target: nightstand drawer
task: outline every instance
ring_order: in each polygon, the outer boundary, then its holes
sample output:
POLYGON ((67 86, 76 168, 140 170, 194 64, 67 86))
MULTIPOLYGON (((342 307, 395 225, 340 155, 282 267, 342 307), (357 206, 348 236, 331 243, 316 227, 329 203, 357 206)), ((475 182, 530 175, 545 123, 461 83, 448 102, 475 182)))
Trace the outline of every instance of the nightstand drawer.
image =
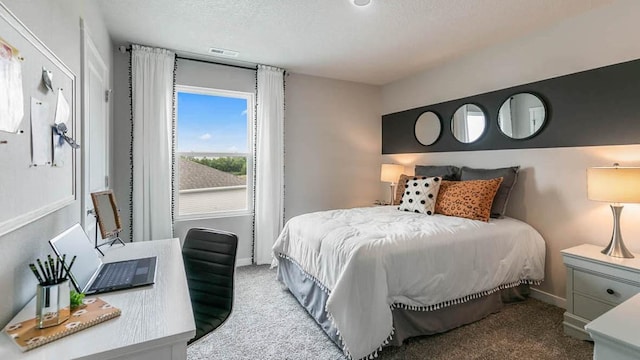
POLYGON ((579 292, 590 297, 610 303, 619 304, 625 301, 640 292, 640 288, 629 284, 607 278, 602 277, 589 273, 577 270, 573 270, 573 277, 574 291, 579 292))
POLYGON ((578 294, 574 294, 573 299, 574 303, 573 304, 574 314, 583 318, 587 320, 593 320, 613 308, 613 306, 607 304, 584 296, 578 294))

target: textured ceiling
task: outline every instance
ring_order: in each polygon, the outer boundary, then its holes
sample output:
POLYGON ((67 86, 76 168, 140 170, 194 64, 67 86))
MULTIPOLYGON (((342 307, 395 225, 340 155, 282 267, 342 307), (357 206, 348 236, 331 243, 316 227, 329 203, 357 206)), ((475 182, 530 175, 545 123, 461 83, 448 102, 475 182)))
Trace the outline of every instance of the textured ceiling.
POLYGON ((373 0, 371 5, 360 9, 347 0, 99 0, 107 26, 116 45, 132 42, 198 54, 205 54, 211 46, 240 52, 238 60, 279 66, 293 72, 373 84, 385 84, 437 65, 483 47, 510 40, 608 3, 613 0, 373 0))

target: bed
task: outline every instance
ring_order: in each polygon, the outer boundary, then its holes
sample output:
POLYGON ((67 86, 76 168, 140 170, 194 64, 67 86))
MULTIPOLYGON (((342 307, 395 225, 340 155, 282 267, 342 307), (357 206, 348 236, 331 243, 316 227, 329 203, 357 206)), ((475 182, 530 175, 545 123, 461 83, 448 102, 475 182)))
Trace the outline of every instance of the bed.
POLYGON ((507 217, 486 222, 436 214, 432 216, 399 211, 393 205, 317 212, 298 216, 288 221, 273 247, 274 265, 278 265, 278 277, 349 359, 372 358, 386 345, 399 345, 408 337, 445 331, 482 318, 501 309, 507 289, 512 295, 521 296, 529 284, 539 284, 544 278, 545 244, 539 233, 526 223, 507 217))

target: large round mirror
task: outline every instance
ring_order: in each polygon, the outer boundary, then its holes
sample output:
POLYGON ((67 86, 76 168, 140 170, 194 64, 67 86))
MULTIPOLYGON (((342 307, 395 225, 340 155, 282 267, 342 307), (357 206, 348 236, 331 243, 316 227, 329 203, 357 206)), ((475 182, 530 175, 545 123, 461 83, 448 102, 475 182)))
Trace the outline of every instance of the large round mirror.
POLYGON ((484 111, 478 106, 474 104, 465 104, 458 108, 451 119, 451 130, 455 138, 462 143, 472 143, 478 140, 484 132, 486 127, 486 117, 484 111))
POLYGON ((439 137, 441 133, 441 122, 439 117, 436 113, 428 111, 420 115, 416 121, 414 130, 416 139, 423 145, 430 145, 436 142, 439 137))
POLYGON ((538 96, 530 93, 520 93, 511 96, 504 102, 500 108, 498 116, 498 124, 502 133, 511 138, 516 139, 524 139, 532 137, 540 131, 546 119, 546 111, 544 103, 538 96))

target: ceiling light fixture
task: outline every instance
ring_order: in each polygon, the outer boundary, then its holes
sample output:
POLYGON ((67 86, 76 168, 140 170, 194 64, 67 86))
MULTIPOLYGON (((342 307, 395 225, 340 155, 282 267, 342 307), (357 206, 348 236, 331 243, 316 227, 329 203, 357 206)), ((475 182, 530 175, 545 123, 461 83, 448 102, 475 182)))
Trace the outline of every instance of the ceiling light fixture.
POLYGON ((371 0, 352 0, 353 4, 356 6, 364 7, 365 6, 369 5, 371 2, 371 0))

